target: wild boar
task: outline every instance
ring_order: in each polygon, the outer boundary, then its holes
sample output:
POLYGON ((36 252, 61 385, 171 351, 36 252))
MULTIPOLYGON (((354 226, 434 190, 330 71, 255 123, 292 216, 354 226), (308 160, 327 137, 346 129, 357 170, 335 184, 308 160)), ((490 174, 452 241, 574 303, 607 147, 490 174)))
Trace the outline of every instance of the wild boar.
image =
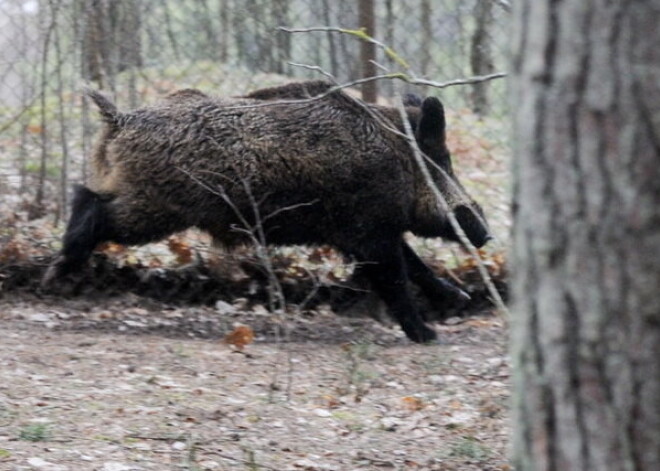
MULTIPOLYGON (((147 244, 193 226, 209 233, 217 242, 230 247, 250 241, 248 231, 261 233, 269 245, 328 244, 358 261, 362 271, 409 338, 418 343, 436 339, 435 331, 423 323, 409 292, 409 278, 427 292, 445 295, 448 289, 402 239, 406 230, 421 236, 459 239, 424 179, 407 140, 390 129, 373 113, 385 115, 400 131, 404 127, 396 109, 369 106, 321 82, 307 83, 308 89, 326 90, 318 99, 278 99, 267 101, 263 97, 215 98, 190 90, 175 94, 155 105, 123 113, 101 93, 90 91, 89 95, 99 108, 105 124, 92 155, 93 177, 88 187, 77 186, 62 251, 47 272, 45 282, 81 268, 97 245, 105 240, 128 245, 147 244)), ((462 190, 452 171, 450 155, 445 144, 445 109, 437 98, 430 97, 409 114, 420 150, 442 169, 431 168, 432 178, 473 245, 480 247, 491 238, 480 207, 462 190)))
MULTIPOLYGON (((462 307, 470 300, 470 296, 451 282, 437 277, 419 258, 406 241, 402 240, 403 249, 408 261, 407 266, 409 278, 422 289, 423 293, 428 297, 433 306, 439 307, 441 311, 445 311, 448 307, 462 307)), ((270 101, 277 100, 299 100, 312 99, 328 93, 337 87, 326 81, 291 82, 283 85, 255 90, 241 97, 246 98, 270 101)), ((406 115, 412 129, 415 133, 417 126, 423 102, 423 97, 413 93, 407 93, 403 98, 406 115)), ((386 107, 368 103, 367 107, 384 118, 395 122, 399 121, 400 113, 396 108, 386 107)), ((449 158, 440 162, 445 172, 453 179, 459 191, 464 191, 454 174, 449 158)), ((362 272, 362 265, 357 265, 352 278, 359 281, 366 278, 362 272)), ((473 202, 469 205, 483 219, 483 214, 479 206, 473 202)), ((176 96, 187 95, 188 90, 175 92, 176 96)), ((451 190, 444 193, 452 194, 451 190)))

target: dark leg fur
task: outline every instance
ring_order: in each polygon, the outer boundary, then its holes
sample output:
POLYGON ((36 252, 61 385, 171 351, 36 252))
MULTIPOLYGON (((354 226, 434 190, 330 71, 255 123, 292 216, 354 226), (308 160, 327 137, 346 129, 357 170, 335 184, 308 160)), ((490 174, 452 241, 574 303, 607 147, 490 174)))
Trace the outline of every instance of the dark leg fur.
POLYGON ((370 281, 375 291, 386 304, 390 313, 398 322, 410 340, 421 343, 431 341, 437 338, 435 331, 425 325, 412 299, 408 286, 408 277, 401 245, 398 241, 394 240, 390 243, 382 243, 375 247, 359 261, 364 263, 360 270, 370 281))
MULTIPOLYGON (((404 258, 406 266, 408 278, 421 289, 423 293, 429 300, 434 309, 444 314, 448 309, 459 309, 472 299, 468 294, 450 282, 439 277, 426 265, 406 242, 402 240, 401 245, 402 254, 404 258)), ((359 285, 363 279, 368 278, 364 268, 369 264, 358 264, 351 278, 359 285)))
POLYGON ((60 254, 48 270, 43 281, 45 285, 54 279, 79 270, 89 258, 97 245, 112 238, 110 223, 105 202, 100 195, 83 186, 76 186, 71 215, 64 238, 63 248, 60 254))
POLYGON ((448 281, 438 278, 435 274, 419 257, 407 243, 403 240, 402 245, 403 255, 407 264, 408 274, 411 280, 420 287, 424 294, 428 297, 432 304, 440 309, 445 310, 449 308, 458 308, 462 306, 470 300, 470 296, 462 290, 448 281))

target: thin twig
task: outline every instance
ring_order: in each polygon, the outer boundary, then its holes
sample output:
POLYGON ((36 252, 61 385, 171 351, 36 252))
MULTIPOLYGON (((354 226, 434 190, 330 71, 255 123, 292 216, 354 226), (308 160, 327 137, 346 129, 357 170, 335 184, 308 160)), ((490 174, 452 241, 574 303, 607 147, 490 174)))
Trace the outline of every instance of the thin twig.
POLYGON ((325 70, 319 66, 293 62, 289 61, 288 60, 287 64, 294 67, 297 67, 317 72, 321 74, 330 79, 332 83, 336 84, 338 83, 335 76, 325 70))
POLYGON ((321 26, 322 27, 299 28, 290 28, 280 27, 277 29, 291 34, 296 33, 323 32, 332 32, 351 35, 376 46, 384 51, 385 55, 398 64, 406 70, 410 69, 409 64, 397 53, 389 46, 367 34, 365 29, 363 28, 355 30, 335 27, 321 26))
MULTIPOLYGON (((283 289, 269 255, 264 224, 267 220, 288 211, 294 210, 298 208, 317 204, 317 199, 310 202, 296 204, 276 209, 265 216, 261 216, 260 205, 268 195, 264 195, 262 201, 257 201, 247 179, 241 179, 244 191, 248 198, 253 214, 255 224, 251 225, 247 218, 229 196, 222 185, 214 188, 184 168, 178 167, 178 169, 207 191, 220 197, 231 209, 239 220, 243 227, 231 227, 234 231, 246 234, 255 248, 259 262, 266 272, 268 279, 268 288, 270 311, 278 315, 280 322, 276 330, 277 342, 282 343, 281 334, 283 330, 287 345, 290 344, 290 331, 286 328, 284 316, 287 304, 283 289)), ((291 349, 286 347, 287 378, 286 395, 287 401, 291 400, 293 381, 293 374, 294 364, 291 349)), ((314 289, 305 299, 302 305, 306 304, 316 293, 319 288, 316 283, 314 289)), ((217 177, 225 178, 231 183, 236 183, 227 177, 216 172, 208 172, 217 177)), ((276 384, 279 373, 276 369, 271 384, 276 384)))

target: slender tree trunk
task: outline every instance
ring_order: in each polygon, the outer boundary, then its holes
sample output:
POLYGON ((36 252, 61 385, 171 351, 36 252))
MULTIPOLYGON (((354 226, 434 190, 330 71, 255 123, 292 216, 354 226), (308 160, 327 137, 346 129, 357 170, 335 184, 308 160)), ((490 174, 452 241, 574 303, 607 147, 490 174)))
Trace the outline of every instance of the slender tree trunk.
POLYGON ((136 0, 123 0, 119 17, 119 21, 116 27, 118 31, 117 35, 118 49, 119 55, 118 62, 120 71, 128 70, 127 85, 129 106, 133 108, 138 106, 139 100, 137 85, 137 69, 142 66, 142 44, 140 36, 142 25, 142 17, 139 2, 136 0))
POLYGON ((418 55, 420 67, 419 69, 423 77, 427 77, 431 60, 430 52, 433 41, 433 35, 431 23, 431 4, 430 0, 421 0, 420 7, 420 24, 422 36, 422 39, 419 44, 418 55))
POLYGON ((233 11, 232 26, 232 30, 236 46, 236 62, 239 64, 245 64, 249 56, 247 49, 247 26, 245 5, 241 4, 240 6, 236 6, 233 11))
POLYGON ((657 471, 660 465, 660 170, 660 7, 657 2, 632 0, 613 2, 602 0, 523 0, 515 2, 514 104, 517 148, 514 169, 514 315, 512 325, 512 352, 515 368, 515 466, 519 471, 657 471))
POLYGON ((111 26, 111 19, 116 9, 116 3, 107 3, 107 0, 91 0, 87 5, 84 43, 83 47, 85 55, 86 69, 88 73, 87 79, 96 82, 100 88, 112 88, 114 82, 113 77, 115 69, 111 55, 111 49, 115 42, 114 35, 111 26))
MULTIPOLYGON (((24 114, 19 121, 21 130, 20 135, 20 144, 19 148, 18 159, 20 178, 19 193, 22 194, 27 191, 27 168, 29 152, 28 147, 28 128, 30 121, 30 115, 24 114)), ((30 73, 26 67, 21 67, 18 72, 22 85, 20 88, 21 95, 20 100, 21 109, 27 109, 32 101, 32 97, 35 92, 34 82, 35 74, 30 73)), ((21 23, 20 34, 19 38, 20 50, 23 55, 27 57, 31 39, 29 35, 27 23, 24 14, 20 16, 21 23)))
MULTIPOLYGON (((76 3, 76 9, 74 17, 75 21, 75 43, 79 45, 78 54, 79 68, 82 80, 89 76, 87 53, 85 46, 85 39, 87 23, 86 8, 87 10, 86 0, 78 0, 76 3)), ((81 149, 83 157, 81 166, 82 182, 85 185, 87 181, 87 160, 88 151, 91 147, 91 142, 93 131, 90 121, 90 113, 88 100, 83 99, 81 103, 81 120, 82 134, 81 149)))
MULTIPOLYGON (((394 11, 393 0, 385 0, 385 22, 384 26, 385 30, 384 34, 385 40, 385 44, 395 50, 397 49, 397 45, 395 43, 395 29, 396 23, 394 15, 394 11)), ((385 94, 390 97, 394 95, 394 82, 390 80, 385 82, 382 84, 385 94)))
POLYGON ((21 120, 20 144, 18 156, 20 185, 19 183, 19 194, 25 193, 28 187, 27 182, 27 165, 29 152, 28 149, 28 120, 21 120))
MULTIPOLYGON (((340 62, 339 81, 343 81, 354 80, 360 77, 361 71, 361 64, 359 56, 356 52, 356 43, 355 39, 341 33, 337 38, 340 51, 338 56, 342 58, 340 62)), ((339 26, 360 27, 355 20, 355 2, 348 0, 337 0, 336 4, 338 5, 337 12, 338 15, 337 20, 339 26)))
POLYGON ((267 71, 271 62, 269 59, 269 52, 264 44, 263 29, 263 21, 261 7, 259 0, 246 0, 245 5, 245 12, 249 18, 249 27, 252 49, 250 54, 245 58, 246 62, 251 70, 256 70, 267 71))
POLYGON ((43 17, 48 24, 43 41, 43 49, 41 53, 40 76, 41 83, 40 86, 41 93, 40 98, 40 119, 41 141, 41 150, 38 180, 35 201, 28 216, 31 219, 40 218, 44 213, 44 201, 48 162, 50 159, 50 144, 48 123, 46 93, 47 95, 49 75, 48 61, 53 33, 56 26, 59 4, 55 4, 50 0, 47 5, 43 4, 43 11, 48 13, 43 17))
POLYGON ((217 35, 213 27, 212 16, 210 8, 207 0, 197 0, 196 13, 196 18, 195 22, 204 33, 203 47, 202 50, 204 51, 202 55, 204 59, 208 59, 212 61, 216 61, 218 57, 217 35))
MULTIPOLYGON (((375 21, 374 0, 359 0, 358 6, 359 26, 364 29, 367 35, 374 37, 376 28, 375 21)), ((362 77, 370 77, 377 74, 375 62, 376 60, 376 49, 375 45, 365 41, 361 41, 361 47, 360 58, 362 66, 362 77)), ((362 97, 365 102, 376 102, 378 93, 376 82, 374 81, 362 84, 362 97)))
MULTIPOLYGON (((174 59, 178 61, 180 57, 179 46, 175 32, 173 28, 171 16, 170 11, 170 2, 164 2, 163 7, 162 5, 165 24, 165 31, 174 55, 174 59)), ((225 35, 224 28, 222 34, 225 35)))
MULTIPOLYGON (((337 77, 339 70, 337 53, 337 49, 335 41, 335 33, 329 31, 327 34, 328 45, 330 57, 330 68, 331 74, 335 77, 337 77)), ((331 18, 330 0, 322 0, 323 17, 323 21, 325 25, 330 26, 335 26, 332 21, 331 18)))
MULTIPOLYGON (((275 62, 272 68, 274 72, 284 74, 287 68, 285 63, 291 59, 291 35, 283 31, 275 30, 273 34, 275 38, 275 54, 271 54, 275 62)), ((274 19, 274 28, 282 26, 289 26, 289 0, 274 0, 272 4, 272 15, 274 19)))
POLYGON ((253 5, 253 10, 251 14, 253 20, 254 30, 257 34, 256 40, 258 47, 258 59, 257 70, 272 72, 273 56, 273 49, 266 38, 267 34, 265 30, 266 20, 268 17, 268 13, 265 9, 265 4, 258 0, 250 0, 250 4, 253 5))
MULTIPOLYGON (((431 0, 421 0, 420 5, 420 25, 422 37, 419 46, 418 53, 419 69, 422 76, 428 78, 430 67, 432 64, 431 50, 432 52, 434 42, 433 37, 431 0)), ((415 87, 409 86, 408 89, 424 95, 427 93, 428 87, 415 87)))
POLYGON ((115 41, 115 48, 118 54, 117 63, 118 72, 142 66, 142 44, 140 36, 142 25, 142 17, 139 0, 115 0, 118 10, 115 16, 116 22, 113 26, 115 41))
POLYGON ((227 63, 229 58, 229 26, 230 22, 229 17, 229 10, 230 8, 228 0, 220 0, 220 21, 221 25, 220 36, 220 59, 222 63, 227 63))
MULTIPOLYGON (((470 49, 470 64, 473 75, 486 75, 494 72, 494 67, 492 49, 492 44, 493 39, 491 33, 493 21, 493 0, 478 0, 474 8, 475 28, 471 38, 470 49)), ((474 112, 480 115, 488 114, 489 106, 488 92, 489 82, 483 82, 472 86, 471 91, 471 101, 474 112)))
POLYGON ((56 77, 58 101, 58 116, 60 135, 61 156, 60 167, 59 194, 59 202, 57 211, 55 217, 55 225, 58 225, 60 221, 67 218, 68 201, 67 195, 69 174, 69 156, 68 135, 67 131, 68 123, 66 118, 65 101, 65 86, 62 72, 63 60, 61 37, 59 33, 59 28, 55 28, 54 39, 57 66, 55 71, 56 77))
POLYGON ((101 26, 98 21, 99 15, 98 11, 101 5, 100 0, 92 0, 87 3, 83 0, 82 1, 84 8, 84 16, 83 29, 84 27, 82 50, 84 79, 97 82, 102 88, 103 76, 101 69, 102 59, 103 55, 100 46, 101 26))

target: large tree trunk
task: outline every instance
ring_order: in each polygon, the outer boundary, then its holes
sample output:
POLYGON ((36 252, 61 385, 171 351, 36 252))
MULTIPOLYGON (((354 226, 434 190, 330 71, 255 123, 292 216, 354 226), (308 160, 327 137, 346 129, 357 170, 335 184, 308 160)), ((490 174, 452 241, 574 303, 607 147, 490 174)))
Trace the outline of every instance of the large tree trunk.
POLYGON ((516 123, 515 198, 512 351, 515 368, 515 462, 517 470, 595 471, 660 470, 660 46, 660 8, 657 1, 517 0, 514 71, 516 123))

